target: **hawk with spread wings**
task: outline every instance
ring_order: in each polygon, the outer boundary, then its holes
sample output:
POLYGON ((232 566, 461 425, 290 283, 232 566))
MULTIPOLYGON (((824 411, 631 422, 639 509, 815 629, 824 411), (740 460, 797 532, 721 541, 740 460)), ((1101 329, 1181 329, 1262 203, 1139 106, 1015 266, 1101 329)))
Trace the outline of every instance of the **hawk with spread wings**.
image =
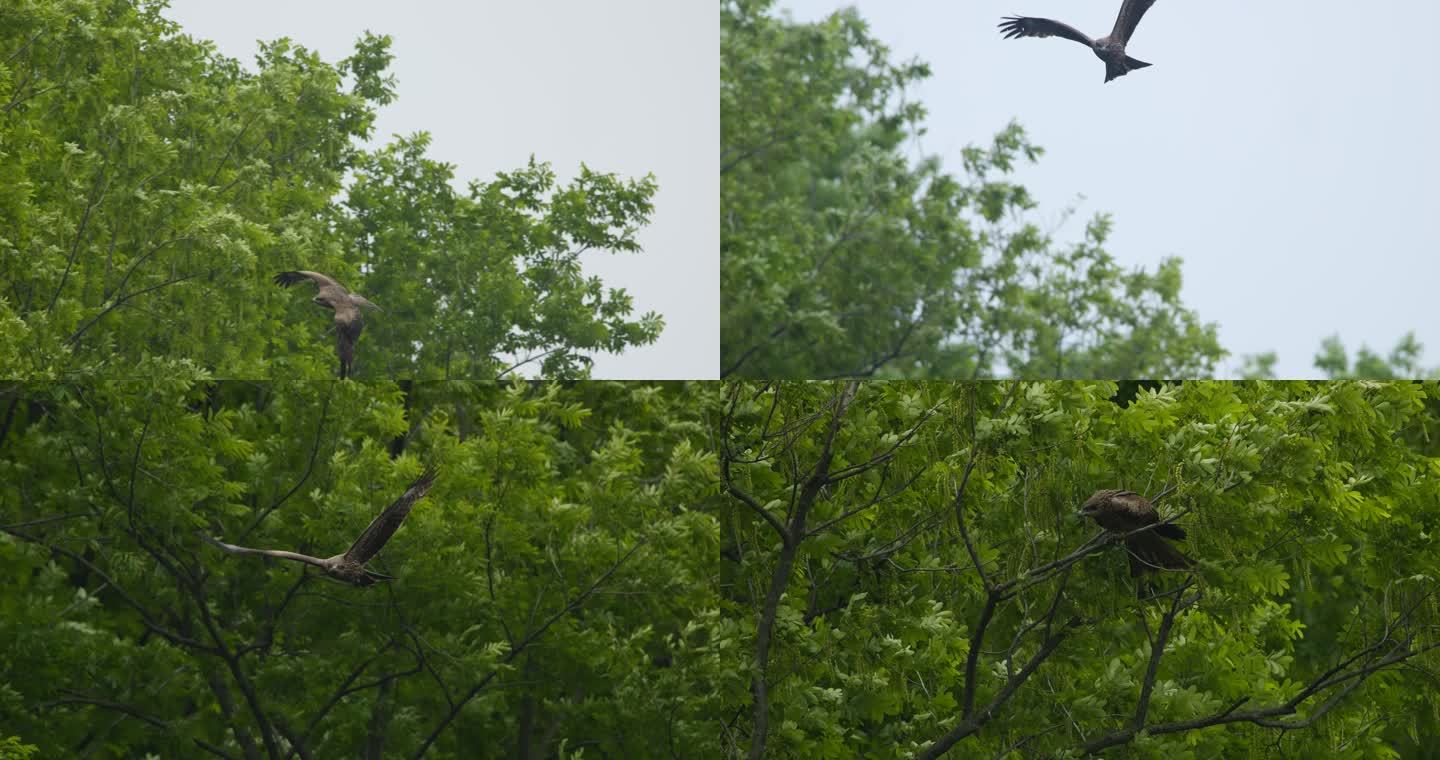
MULTIPOLYGON (((1115 533, 1126 534, 1160 522, 1157 512, 1149 500, 1134 492, 1123 490, 1101 490, 1094 493, 1082 506, 1080 515, 1093 518, 1102 528, 1115 533)), ((1189 570, 1194 562, 1170 545, 1165 539, 1179 541, 1187 538, 1184 529, 1174 523, 1161 525, 1145 532, 1136 534, 1125 539, 1132 577, 1164 570, 1189 570)))
POLYGON ((1155 0, 1124 0, 1110 35, 1094 40, 1068 24, 1044 18, 1014 16, 1006 17, 999 26, 1007 39, 1026 37, 1062 37, 1087 45, 1106 65, 1106 83, 1133 70, 1152 65, 1126 55, 1126 46, 1144 14, 1154 4, 1155 0))
POLYGON ((337 352, 340 364, 340 375, 342 379, 348 377, 353 366, 355 347, 364 325, 361 308, 380 310, 377 306, 358 294, 350 292, 335 280, 323 274, 309 271, 279 272, 273 279, 276 284, 287 288, 291 285, 308 279, 318 286, 317 295, 312 299, 317 305, 333 310, 337 352))
POLYGON ((265 556, 301 562, 321 568, 326 575, 343 582, 362 587, 370 586, 380 581, 394 580, 394 577, 369 570, 365 566, 385 545, 396 532, 416 502, 425 496, 439 471, 430 466, 410 485, 402 495, 376 518, 344 553, 324 559, 287 551, 248 548, 225 543, 208 536, 203 537, 223 550, 233 554, 265 556))

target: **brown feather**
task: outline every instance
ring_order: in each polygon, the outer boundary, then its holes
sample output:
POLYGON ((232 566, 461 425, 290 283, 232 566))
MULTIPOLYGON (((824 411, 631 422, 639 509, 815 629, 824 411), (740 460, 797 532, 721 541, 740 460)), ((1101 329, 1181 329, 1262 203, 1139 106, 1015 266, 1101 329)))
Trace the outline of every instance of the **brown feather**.
POLYGON ((336 349, 339 362, 339 374, 342 379, 350 375, 354 363, 355 347, 364 325, 361 307, 379 310, 377 306, 361 296, 351 293, 334 279, 320 273, 302 270, 277 273, 272 280, 283 288, 308 279, 317 285, 317 294, 313 300, 318 304, 333 311, 336 335, 336 349))
POLYGON ((1076 41, 1089 47, 1093 44, 1093 40, 1078 29, 1067 24, 1046 18, 1011 16, 1006 18, 998 25, 1007 40, 1025 37, 1042 38, 1054 36, 1076 41))
POLYGON ((1192 561, 1172 547, 1161 537, 1151 534, 1139 534, 1126 540, 1127 551, 1131 558, 1131 575, 1136 576, 1143 572, 1154 572, 1162 570, 1183 570, 1192 567, 1192 561))
POLYGON ((438 472, 433 466, 425 470, 406 490, 398 499, 377 516, 346 552, 344 557, 348 560, 364 564, 380 551, 398 529, 415 503, 426 495, 431 487, 438 472))
POLYGON ((1144 15, 1156 0, 1125 0, 1117 16, 1116 22, 1111 34, 1111 38, 1119 41, 1123 44, 1128 42, 1144 15))
POLYGON ((336 342, 337 355, 340 363, 340 376, 343 380, 349 376, 353 367, 355 352, 355 347, 364 325, 363 319, 359 312, 352 307, 342 320, 342 310, 337 310, 335 322, 336 342))
POLYGON ((402 496, 383 511, 366 529, 345 553, 323 559, 286 551, 256 549, 228 544, 202 534, 205 540, 232 554, 257 555, 299 561, 322 568, 328 577, 353 585, 367 587, 381 581, 393 580, 393 577, 369 569, 364 566, 392 537, 415 503, 426 495, 437 474, 436 468, 430 467, 408 487, 402 496))
POLYGON ((1026 37, 1060 37, 1084 44, 1106 64, 1105 82, 1109 82, 1136 69, 1147 67, 1152 64, 1127 56, 1125 48, 1141 20, 1155 0, 1124 0, 1117 15, 1116 21, 1111 33, 1098 39, 1094 39, 1072 26, 1052 19, 1033 17, 1012 16, 1004 17, 999 25, 1006 39, 1026 37))
MULTIPOLYGON (((1126 534, 1160 522, 1159 516, 1151 502, 1135 492, 1123 490, 1101 490, 1094 493, 1082 506, 1082 514, 1092 518, 1102 527, 1114 533, 1126 534)), ((1186 537, 1185 531, 1176 524, 1157 525, 1150 531, 1132 536, 1125 541, 1132 575, 1163 570, 1181 570, 1193 567, 1193 561, 1171 546, 1165 539, 1181 540, 1186 537)))

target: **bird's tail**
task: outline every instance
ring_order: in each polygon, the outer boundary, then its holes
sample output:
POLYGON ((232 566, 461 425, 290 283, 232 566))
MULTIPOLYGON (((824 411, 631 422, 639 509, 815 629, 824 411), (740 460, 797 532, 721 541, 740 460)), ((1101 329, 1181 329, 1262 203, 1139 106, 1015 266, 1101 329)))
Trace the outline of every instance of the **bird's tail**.
POLYGON ((337 326, 336 333, 336 344, 339 363, 339 377, 344 380, 349 376, 353 367, 354 355, 354 342, 346 333, 344 329, 337 326))
POLYGON ((1116 78, 1124 75, 1133 70, 1150 66, 1150 63, 1141 61, 1132 57, 1126 56, 1122 63, 1106 60, 1106 81, 1107 83, 1116 78))
POLYGON ((1132 578, 1147 573, 1165 570, 1185 570, 1193 567, 1193 561, 1173 547, 1163 539, 1157 536, 1138 536, 1126 542, 1132 578))
POLYGON ((1173 523, 1169 523, 1154 528, 1152 532, 1158 535, 1175 540, 1186 540, 1187 534, 1181 526, 1173 523))
POLYGON ((365 573, 372 582, 387 581, 395 580, 395 577, 374 571, 366 568, 365 573))

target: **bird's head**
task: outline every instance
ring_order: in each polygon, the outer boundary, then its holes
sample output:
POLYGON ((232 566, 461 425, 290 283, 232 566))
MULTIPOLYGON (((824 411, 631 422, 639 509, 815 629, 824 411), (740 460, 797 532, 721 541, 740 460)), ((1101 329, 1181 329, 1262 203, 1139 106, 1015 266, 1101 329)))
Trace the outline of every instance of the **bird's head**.
POLYGON ((1112 490, 1101 490, 1094 493, 1082 506, 1076 516, 1080 519, 1087 517, 1092 517, 1102 512, 1104 503, 1108 498, 1116 492, 1112 490))

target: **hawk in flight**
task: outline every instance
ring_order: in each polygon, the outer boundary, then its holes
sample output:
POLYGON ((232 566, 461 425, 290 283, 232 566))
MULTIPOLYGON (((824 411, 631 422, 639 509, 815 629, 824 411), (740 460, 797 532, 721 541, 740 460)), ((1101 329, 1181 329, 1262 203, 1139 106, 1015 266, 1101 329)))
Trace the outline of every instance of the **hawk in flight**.
POLYGON ((307 279, 318 285, 318 293, 312 300, 320 306, 333 310, 337 352, 340 364, 340 378, 347 378, 353 365, 355 345, 362 331, 364 324, 361 308, 380 310, 377 306, 358 294, 350 292, 335 280, 323 274, 309 271, 290 271, 278 273, 273 279, 276 284, 285 287, 307 279))
POLYGON ((379 552, 398 529, 415 503, 426 495, 437 474, 437 469, 430 467, 410 485, 399 498, 376 517, 345 553, 323 559, 287 551, 248 548, 224 543, 207 536, 203 537, 228 553, 266 556, 303 562, 320 568, 330 577, 357 586, 365 587, 395 578, 367 569, 364 565, 379 552))
MULTIPOLYGON (((1135 492, 1123 490, 1101 490, 1094 493, 1082 506, 1080 515, 1091 517, 1102 527, 1114 533, 1127 534, 1161 521, 1152 503, 1135 492)), ((1174 524, 1166 524, 1125 539, 1132 577, 1164 570, 1185 570, 1193 567, 1193 561, 1171 546, 1165 539, 1183 540, 1187 537, 1184 529, 1174 524)))
POLYGON ((1135 69, 1147 67, 1152 64, 1129 57, 1126 53, 1126 46, 1140 20, 1156 0, 1123 0, 1114 28, 1109 35, 1098 39, 1092 39, 1077 29, 1064 23, 1044 18, 1014 16, 1006 17, 999 26, 1007 39, 1025 37, 1046 37, 1057 36, 1079 42, 1090 48, 1106 65, 1106 83, 1135 69))

